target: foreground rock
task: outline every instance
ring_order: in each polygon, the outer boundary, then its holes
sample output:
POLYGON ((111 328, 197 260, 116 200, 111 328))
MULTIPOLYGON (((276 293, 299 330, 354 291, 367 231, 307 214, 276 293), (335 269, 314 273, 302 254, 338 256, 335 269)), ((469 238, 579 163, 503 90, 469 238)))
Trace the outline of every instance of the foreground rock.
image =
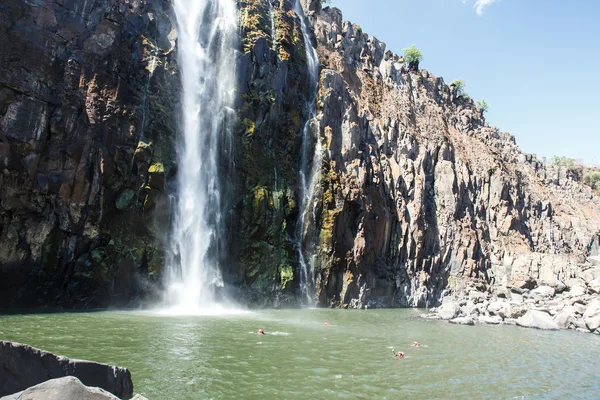
MULTIPOLYGON (((100 388, 122 399, 131 399, 133 394, 133 385, 129 369, 83 360, 73 360, 47 352, 22 344, 10 342, 0 341, 0 396, 4 396, 19 392, 49 380, 70 376, 77 377, 84 385, 100 388)), ((72 380, 65 380, 59 385, 66 385, 74 390, 78 390, 72 380)), ((43 387, 53 393, 59 387, 50 385, 43 387)), ((108 397, 80 397, 87 399, 104 398, 108 397)), ((30 397, 35 399, 45 397, 30 397)), ((20 397, 24 400, 29 397, 20 397)), ((72 397, 61 397, 67 399, 72 397)))
POLYGON ((118 400, 119 398, 102 389, 94 387, 88 387, 82 384, 80 380, 75 377, 69 376, 64 378, 53 379, 31 387, 23 391, 7 396, 0 398, 0 400, 118 400))

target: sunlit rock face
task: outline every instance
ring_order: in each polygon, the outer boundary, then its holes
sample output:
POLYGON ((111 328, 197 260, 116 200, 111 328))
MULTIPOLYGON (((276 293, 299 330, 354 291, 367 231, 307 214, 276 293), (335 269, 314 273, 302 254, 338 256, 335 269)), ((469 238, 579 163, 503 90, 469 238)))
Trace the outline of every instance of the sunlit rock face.
MULTIPOLYGON (((211 267, 219 266, 213 298, 231 297, 252 305, 280 306, 304 303, 307 293, 318 306, 355 307, 425 306, 438 304, 444 294, 458 293, 472 281, 482 281, 493 291, 530 279, 548 282, 580 279, 584 292, 595 278, 589 268, 599 248, 600 204, 575 170, 543 165, 534 156, 523 154, 510 135, 488 125, 470 98, 461 97, 441 79, 424 70, 408 71, 401 57, 387 51, 384 44, 343 19, 340 11, 311 0, 300 0, 307 17, 305 34, 294 2, 286 0, 238 0, 237 9, 238 38, 228 63, 211 65, 219 71, 235 71, 226 132, 220 132, 208 175, 215 179, 218 195, 210 198, 219 211, 204 221, 212 234, 198 244, 205 246, 211 267), (314 46, 320 60, 316 101, 309 54, 314 46)), ((0 8, 0 189, 0 306, 28 306, 98 307, 135 305, 144 300, 160 301, 168 285, 169 265, 181 261, 165 250, 173 247, 182 177, 193 176, 191 162, 182 162, 177 144, 183 130, 182 70, 177 18, 172 2, 109 0, 86 2, 49 0, 25 2, 8 0, 0 8)))
POLYGON ((590 189, 579 184, 577 173, 556 167, 546 167, 532 156, 523 154, 510 135, 488 125, 472 100, 458 95, 439 78, 424 70, 408 71, 401 57, 385 50, 385 44, 363 33, 360 27, 342 19, 341 12, 334 8, 321 9, 319 2, 308 2, 322 66, 319 105, 320 111, 320 139, 324 149, 322 169, 322 209, 318 223, 321 230, 317 278, 318 298, 322 305, 359 307, 370 306, 422 306, 438 304, 443 295, 463 290, 469 280, 481 280, 502 289, 528 277, 543 281, 565 280, 583 273, 587 255, 597 252, 599 204, 590 189))

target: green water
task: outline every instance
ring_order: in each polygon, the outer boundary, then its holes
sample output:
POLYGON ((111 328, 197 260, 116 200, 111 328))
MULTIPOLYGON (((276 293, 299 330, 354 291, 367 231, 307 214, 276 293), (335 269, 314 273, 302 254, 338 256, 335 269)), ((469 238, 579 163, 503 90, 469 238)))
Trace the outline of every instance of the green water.
POLYGON ((0 339, 22 342, 69 357, 93 360, 131 368, 136 391, 151 399, 348 399, 519 398, 594 399, 600 397, 600 337, 570 332, 546 332, 506 326, 483 326, 467 327, 414 319, 418 312, 414 310, 347 311, 343 310, 270 310, 237 315, 178 317, 159 316, 140 312, 103 312, 97 313, 0 316, 0 339), (406 359, 396 359, 391 352, 391 347, 406 352, 406 359), (410 347, 413 341, 421 341, 422 348, 410 347), (254 332, 262 328, 268 333, 263 336, 254 332))

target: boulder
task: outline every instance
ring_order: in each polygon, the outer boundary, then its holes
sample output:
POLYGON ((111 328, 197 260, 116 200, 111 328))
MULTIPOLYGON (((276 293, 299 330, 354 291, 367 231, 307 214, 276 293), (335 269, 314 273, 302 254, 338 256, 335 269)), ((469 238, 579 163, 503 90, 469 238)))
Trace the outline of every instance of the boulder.
POLYGON ((31 387, 23 391, 6 396, 0 398, 0 400, 118 400, 119 398, 104 390, 94 387, 88 387, 82 384, 80 380, 72 376, 64 377, 50 380, 31 387))
POLYGON ((511 292, 510 296, 512 304, 519 304, 523 303, 523 295, 512 292, 511 292))
POLYGON ((588 283, 588 288, 590 292, 596 294, 600 294, 600 278, 596 278, 588 283))
POLYGON ((492 324, 496 325, 502 323, 503 321, 502 317, 495 315, 497 316, 480 316, 478 317, 478 321, 479 323, 488 324, 492 324))
POLYGON ((587 258, 587 261, 591 263, 594 266, 600 266, 600 256, 591 256, 587 258))
POLYGON ((527 279, 519 281, 514 281, 511 290, 512 292, 513 287, 518 294, 520 292, 516 289, 526 289, 530 290, 536 288, 537 286, 537 281, 531 277, 528 277, 527 279))
POLYGON ((546 298, 550 298, 554 296, 555 294, 555 289, 549 286, 540 286, 535 289, 531 291, 532 294, 541 296, 542 297, 546 298))
POLYGON ((69 376, 73 376, 79 379, 84 385, 103 389, 122 399, 130 399, 133 395, 133 385, 130 373, 128 369, 90 361, 74 360, 47 352, 22 344, 10 342, 0 341, 0 396, 12 394, 49 380, 69 376))
POLYGON ((600 268, 595 268, 587 270, 586 271, 582 273, 581 278, 588 284, 595 279, 596 279, 600 278, 600 268))
POLYGON ((555 290, 555 294, 561 293, 567 290, 567 285, 563 282, 559 280, 554 280, 552 281, 546 281, 542 282, 543 287, 544 286, 548 286, 554 289, 555 290))
POLYGON ((441 319, 448 320, 455 318, 458 314, 460 310, 458 302, 453 300, 445 299, 442 305, 437 309, 437 313, 441 319))
POLYGON ((573 303, 573 306, 577 314, 583 315, 585 312, 587 308, 587 305, 581 302, 578 301, 573 303))
POLYGON ((600 327, 600 298, 594 300, 588 304, 586 310, 583 315, 583 319, 588 329, 593 332, 600 327))
POLYGON ((553 318, 554 322, 558 325, 560 329, 568 329, 571 325, 575 325, 576 316, 576 312, 575 307, 571 306, 566 306, 559 312, 553 318))
POLYGON ((495 315, 502 317, 506 317, 511 315, 511 308, 509 304, 507 302, 503 301, 495 301, 491 303, 490 303, 487 309, 490 314, 495 315))
POLYGON ((468 297, 469 295, 469 300, 476 304, 483 303, 487 298, 487 294, 482 292, 476 291, 470 291, 468 297))
POLYGON ((453 324, 466 325, 474 325, 474 319, 471 317, 460 317, 452 319, 449 322, 453 324))
POLYGON ((544 312, 535 310, 529 310, 521 317, 517 319, 516 324, 523 327, 539 329, 548 330, 557 330, 560 328, 557 324, 550 316, 550 315, 544 312))
POLYGON ((577 297, 582 296, 587 293, 585 292, 587 291, 585 287, 581 285, 576 285, 578 286, 574 286, 569 289, 569 295, 573 297, 577 297))
POLYGON ((581 286, 585 287, 586 285, 586 284, 582 279, 576 278, 571 278, 573 279, 569 279, 565 282, 567 289, 571 290, 570 289, 576 286, 581 286))

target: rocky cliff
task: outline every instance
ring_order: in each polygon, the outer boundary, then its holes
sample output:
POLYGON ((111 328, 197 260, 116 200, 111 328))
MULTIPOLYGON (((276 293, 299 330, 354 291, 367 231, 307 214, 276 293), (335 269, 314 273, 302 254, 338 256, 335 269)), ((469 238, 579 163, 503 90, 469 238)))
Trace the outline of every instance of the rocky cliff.
MULTIPOLYGON (((550 282, 584 275, 599 247, 600 203, 574 170, 547 166, 519 150, 512 136, 488 125, 471 99, 466 98, 427 71, 407 68, 402 58, 385 49, 385 44, 367 35, 334 8, 322 8, 320 1, 303 1, 314 43, 304 41, 299 18, 289 0, 238 0, 241 40, 237 55, 237 127, 230 146, 225 146, 221 157, 227 242, 221 263, 227 290, 234 296, 256 304, 294 304, 299 288, 299 247, 313 271, 316 304, 340 307, 422 306, 438 304, 444 294, 460 291, 475 279, 499 290, 529 277, 550 282), (302 237, 297 237, 300 214, 299 175, 304 126, 308 123, 315 185, 302 237), (304 46, 316 46, 322 66, 316 100, 310 83, 304 46), (317 105, 317 119, 309 122, 311 102, 317 105)), ((68 307, 124 306, 160 290, 165 239, 169 229, 169 193, 173 192, 178 166, 173 145, 177 130, 180 79, 177 66, 177 34, 169 1, 101 0, 83 3, 65 0, 5 1, 0 7, 0 166, 0 233, 0 306, 58 305, 68 307)))
POLYGON ((128 304, 131 299, 153 287, 162 265, 161 233, 169 228, 165 220, 167 180, 172 172, 175 158, 172 144, 176 129, 175 119, 179 80, 173 54, 175 32, 168 16, 170 7, 169 2, 44 0, 6 0, 0 6, 0 234, 0 307, 35 307, 48 305, 71 307, 99 307, 128 304))

